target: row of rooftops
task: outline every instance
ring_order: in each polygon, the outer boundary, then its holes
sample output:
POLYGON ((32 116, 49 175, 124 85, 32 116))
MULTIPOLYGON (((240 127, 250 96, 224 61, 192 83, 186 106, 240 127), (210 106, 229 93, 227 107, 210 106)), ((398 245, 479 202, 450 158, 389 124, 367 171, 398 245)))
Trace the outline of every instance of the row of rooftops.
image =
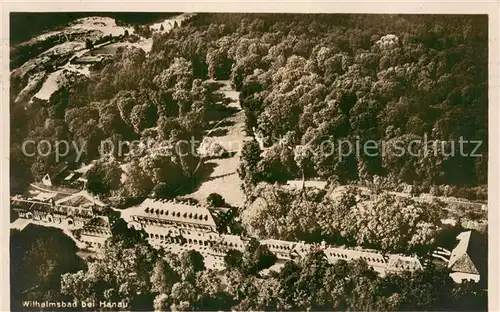
MULTIPOLYGON (((418 258, 413 256, 405 256, 393 254, 384 255, 378 252, 371 251, 350 249, 323 245, 321 246, 299 242, 293 242, 270 239, 260 240, 261 244, 267 246, 271 252, 275 253, 279 259, 291 259, 295 257, 303 257, 313 250, 321 249, 329 261, 333 262, 339 260, 352 260, 361 259, 367 262, 371 266, 385 272, 395 272, 407 270, 412 271, 423 268, 418 258)), ((210 255, 219 256, 228 250, 233 249, 243 252, 251 239, 235 235, 225 234, 214 236, 205 233, 201 233, 198 239, 186 239, 184 246, 203 247, 210 255)), ((177 243, 171 243, 167 240, 162 241, 154 236, 152 240, 155 245, 172 250, 176 248, 167 248, 172 245, 180 245, 177 243)))
MULTIPOLYGON (((390 268, 393 270, 411 270, 422 269, 422 266, 418 258, 413 256, 389 255, 384 255, 377 251, 358 249, 351 249, 324 245, 320 247, 328 258, 332 261, 342 259, 347 260, 360 259, 365 260, 369 265, 385 266, 390 268)), ((315 246, 309 244, 270 239, 268 240, 262 240, 261 243, 267 245, 271 252, 281 252, 292 251, 300 255, 305 255, 315 246)))
POLYGON ((156 210, 152 208, 146 207, 144 211, 147 214, 156 214, 156 216, 160 215, 161 216, 165 215, 165 217, 169 217, 169 214, 171 214, 171 217, 188 219, 187 218, 201 221, 203 220, 208 221, 208 215, 206 214, 189 212, 189 214, 186 212, 181 213, 180 211, 176 211, 160 209, 156 209, 156 210))
POLYGON ((147 198, 139 205, 133 208, 134 210, 133 216, 136 218, 150 218, 174 222, 188 223, 201 225, 216 228, 218 220, 221 214, 225 214, 231 209, 227 208, 209 208, 198 205, 192 205, 174 200, 158 200, 147 198))
MULTIPOLYGON (((173 200, 157 200, 149 198, 141 203, 136 209, 134 216, 166 220, 174 222, 186 223, 196 223, 201 225, 216 226, 216 222, 215 217, 217 209, 208 208, 197 205, 193 206, 185 203, 173 200)), ((379 265, 381 266, 390 264, 394 267, 413 269, 421 268, 420 261, 415 257, 405 257, 397 255, 389 255, 385 257, 381 253, 374 251, 342 248, 327 246, 322 246, 325 254, 329 259, 334 260, 342 259, 346 260, 357 259, 362 259, 373 265, 379 265)), ((267 245, 271 252, 285 254, 289 254, 293 253, 302 256, 308 253, 314 246, 309 244, 272 239, 260 240, 261 244, 267 245)), ((224 234, 219 234, 217 240, 217 246, 243 251, 249 240, 236 235, 224 234)), ((99 219, 100 223, 96 224, 91 220, 84 228, 84 233, 109 234, 109 224, 102 225, 103 220, 99 219)), ((56 204, 62 204, 77 198, 94 199, 84 192, 79 192, 57 201, 56 204)), ((201 238, 215 240, 216 237, 205 233, 198 233, 201 238)), ((223 212, 227 212, 227 209, 223 209, 223 212)))
MULTIPOLYGON (((157 200, 148 198, 135 208, 133 216, 170 221, 174 223, 193 223, 215 228, 218 213, 225 213, 228 209, 224 208, 220 211, 216 208, 209 208, 198 205, 193 205, 173 200, 157 200)), ((320 247, 330 260, 345 259, 343 260, 362 259, 374 266, 383 266, 398 270, 413 270, 422 268, 420 261, 415 257, 409 257, 397 255, 384 255, 379 252, 370 250, 341 248, 324 245, 320 247)), ((272 239, 266 239, 259 242, 267 246, 271 251, 282 256, 293 254, 303 256, 312 250, 316 245, 272 239)), ((104 206, 104 203, 97 200, 85 191, 81 191, 55 201, 56 205, 75 204, 83 208, 87 207, 104 206)), ((217 243, 213 247, 221 247, 225 249, 235 249, 243 251, 249 240, 236 235, 220 234, 213 237, 212 242, 217 236, 217 243)), ((107 221, 99 219, 98 224, 91 220, 84 227, 82 233, 100 235, 110 235, 110 228, 107 221)), ((200 238, 208 240, 209 234, 199 232, 200 238)), ((17 201, 23 199, 16 196, 17 201)))

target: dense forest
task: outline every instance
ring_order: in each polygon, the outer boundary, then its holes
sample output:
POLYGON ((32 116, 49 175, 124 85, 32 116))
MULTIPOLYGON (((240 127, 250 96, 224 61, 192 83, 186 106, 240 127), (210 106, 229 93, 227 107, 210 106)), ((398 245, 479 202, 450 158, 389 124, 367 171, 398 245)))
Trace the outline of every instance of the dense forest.
POLYGON ((270 19, 243 20, 237 29, 237 44, 227 44, 226 37, 220 38, 219 53, 234 60, 232 78, 237 88, 241 90, 241 102, 247 114, 248 130, 255 128, 266 138, 286 138, 283 144, 275 144, 262 158, 252 173, 257 180, 281 181, 304 174, 308 177, 335 178, 340 181, 367 180, 376 175, 384 176, 398 184, 402 182, 422 185, 447 184, 471 186, 485 184, 487 176, 487 30, 485 17, 375 16, 326 16, 321 19, 293 16, 288 22, 274 23, 270 19), (325 155, 319 152, 306 153, 298 163, 290 149, 299 144, 312 146, 309 150, 318 151, 325 140, 336 142, 340 139, 351 141, 383 140, 387 142, 422 140, 425 134, 429 140, 449 141, 457 140, 461 137, 482 141, 481 151, 484 157, 471 157, 449 156, 449 146, 444 153, 431 153, 417 157, 406 155, 399 157, 390 152, 373 157, 365 155, 351 155, 339 160, 336 153, 325 155))
MULTIPOLYGON (((381 176, 395 186, 403 182, 420 186, 426 191, 435 186, 448 185, 448 190, 436 189, 439 194, 485 199, 487 177, 487 19, 483 16, 365 15, 297 15, 199 14, 169 33, 155 34, 152 51, 147 57, 141 49, 129 48, 117 52, 112 62, 93 72, 90 79, 83 79, 54 93, 48 104, 24 117, 22 111, 12 116, 19 128, 12 132, 12 152, 14 165, 26 162, 17 157, 22 139, 31 138, 87 140, 89 146, 85 161, 97 158, 96 146, 103 138, 124 139, 149 137, 167 139, 202 135, 206 111, 221 99, 219 94, 201 81, 207 78, 231 79, 236 89, 241 91, 240 100, 247 117, 247 129, 272 141, 279 137, 281 144, 272 144, 265 154, 251 156, 259 160, 256 164, 242 170, 244 179, 254 184, 260 181, 279 182, 298 177, 330 179, 344 183, 352 181, 373 181, 373 176, 381 176), (373 157, 352 154, 340 159, 334 154, 320 153, 321 143, 327 140, 406 142, 424 138, 441 142, 457 141, 461 138, 483 141, 478 151, 483 157, 450 156, 447 150, 415 156, 396 156, 390 151, 373 157), (293 150, 304 145, 309 146, 303 154, 293 150)), ((50 157, 24 165, 36 176, 51 166, 50 157)), ((177 160, 175 167, 187 174, 188 160, 177 160)), ((136 193, 148 193, 162 179, 147 179, 152 186, 136 193)), ((465 152, 470 153, 474 145, 465 145, 465 152)), ((13 83, 13 94, 17 87, 24 82, 13 83)))
POLYGON ((10 237, 10 278, 11 310, 21 310, 21 302, 25 300, 54 301, 61 300, 71 300, 71 297, 67 296, 61 294, 61 275, 70 272, 76 272, 86 267, 84 261, 76 255, 78 249, 73 240, 67 236, 59 229, 30 225, 22 231, 12 230, 10 237))

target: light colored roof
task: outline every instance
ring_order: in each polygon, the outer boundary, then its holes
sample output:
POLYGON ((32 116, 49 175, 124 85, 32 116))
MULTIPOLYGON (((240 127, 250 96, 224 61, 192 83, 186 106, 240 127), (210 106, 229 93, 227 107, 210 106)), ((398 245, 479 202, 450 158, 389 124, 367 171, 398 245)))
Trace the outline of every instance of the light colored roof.
POLYGON ((220 243, 232 249, 235 249, 243 252, 247 243, 247 242, 243 240, 240 236, 236 235, 224 234, 219 235, 221 239, 220 243))
POLYGON ((10 228, 12 229, 16 229, 21 231, 28 226, 31 222, 32 221, 28 219, 18 218, 12 224, 11 222, 10 228))
POLYGON ((369 252, 360 250, 349 249, 329 247, 324 250, 325 255, 330 259, 333 260, 343 259, 347 261, 357 259, 362 259, 369 263, 378 263, 382 264, 386 262, 382 254, 373 252, 369 252))
POLYGON ((210 226, 214 227, 217 226, 210 210, 200 206, 194 206, 187 204, 174 201, 158 200, 148 198, 140 204, 140 208, 135 215, 172 221, 177 222, 190 223, 210 226))
POLYGON ((83 56, 79 57, 74 61, 79 62, 101 62, 104 58, 103 56, 99 55, 95 56, 90 55, 86 56, 83 56))
MULTIPOLYGON (((191 230, 193 231, 186 230, 181 231, 183 232, 178 232, 181 233, 184 238, 188 239, 192 239, 201 240, 199 239, 208 240, 216 240, 217 236, 216 234, 191 230)), ((173 226, 167 228, 174 230, 178 229, 177 227, 173 226)), ((163 228, 164 227, 160 228, 163 229, 163 228)))
POLYGON ((387 265, 387 270, 392 271, 413 271, 418 270, 423 268, 418 258, 414 257, 405 256, 397 255, 389 255, 389 257, 387 265))
POLYGON ((105 204, 96 198, 91 195, 87 192, 87 191, 83 190, 82 191, 60 199, 55 202, 58 205, 64 205, 76 207, 90 207, 95 205, 103 207, 106 206, 105 204))
POLYGON ((41 192, 31 199, 44 201, 46 200, 54 198, 57 196, 57 193, 51 192, 41 192))
MULTIPOLYGON (((307 189, 308 188, 314 187, 322 190, 326 188, 327 182, 328 181, 322 181, 310 180, 306 180, 308 181, 304 181, 304 185, 307 189)), ((300 189, 302 188, 302 180, 288 180, 287 182, 287 186, 300 189)))
POLYGON ((457 237, 457 239, 459 242, 455 248, 454 248, 450 257, 449 266, 449 267, 462 255, 467 253, 467 250, 469 242, 471 235, 471 231, 461 232, 457 237))
POLYGON ((285 251, 289 251, 293 250, 296 243, 288 241, 279 240, 273 239, 264 239, 266 240, 261 240, 260 243, 264 245, 264 244, 267 245, 270 251, 277 251, 281 252, 285 251))
POLYGON ((73 172, 71 173, 67 176, 63 179, 65 180, 69 180, 76 174, 73 172))
POLYGON ((479 274, 478 270, 472 260, 469 254, 470 243, 471 239, 472 231, 461 232, 457 237, 457 239, 459 242, 455 248, 452 251, 448 264, 448 268, 455 272, 458 272, 474 274, 479 274))
POLYGON ((293 252, 300 256, 301 257, 306 256, 311 250, 311 245, 303 243, 304 242, 298 242, 300 243, 296 243, 293 248, 293 252))

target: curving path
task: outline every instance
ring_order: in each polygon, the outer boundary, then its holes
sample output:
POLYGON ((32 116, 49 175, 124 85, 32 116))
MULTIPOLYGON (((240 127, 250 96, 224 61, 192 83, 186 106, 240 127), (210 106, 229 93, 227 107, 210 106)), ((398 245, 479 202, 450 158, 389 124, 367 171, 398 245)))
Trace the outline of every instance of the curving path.
POLYGON ((216 132, 220 130, 225 134, 218 136, 210 136, 227 150, 231 152, 230 156, 226 158, 218 158, 204 161, 203 167, 210 168, 211 172, 201 184, 197 190, 186 196, 191 197, 203 202, 210 193, 218 193, 223 196, 227 203, 239 207, 243 206, 245 197, 241 187, 242 183, 237 172, 239 166, 240 152, 244 141, 251 138, 245 135, 244 128, 245 117, 239 102, 239 92, 233 90, 229 81, 216 81, 225 85, 219 90, 233 101, 227 107, 235 109, 235 113, 224 119, 222 124, 226 125, 212 130, 211 132, 216 132))

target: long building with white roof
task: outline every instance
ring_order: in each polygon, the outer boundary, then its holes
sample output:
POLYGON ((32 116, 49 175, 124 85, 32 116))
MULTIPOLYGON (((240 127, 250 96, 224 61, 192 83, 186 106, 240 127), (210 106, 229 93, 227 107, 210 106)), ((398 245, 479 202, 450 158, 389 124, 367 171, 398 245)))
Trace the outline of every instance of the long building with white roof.
MULTIPOLYGON (((224 269, 224 257, 229 250, 237 250, 243 253, 251 239, 247 237, 229 234, 228 225, 233 216, 233 211, 228 208, 215 208, 190 204, 173 200, 164 200, 146 199, 136 207, 130 208, 132 212, 128 221, 130 226, 146 232, 149 243, 156 248, 161 248, 170 252, 179 254, 187 250, 197 250, 204 256, 207 267, 215 269, 224 269)), ((55 200, 35 200, 19 197, 11 197, 12 204, 18 208, 20 218, 42 220, 48 223, 65 223, 82 229, 80 239, 90 249, 98 250, 112 234, 108 218, 96 215, 94 211, 105 208, 105 204, 83 191, 55 200)), ((329 261, 362 259, 376 271, 383 275, 389 272, 395 273, 407 270, 413 271, 423 268, 417 257, 384 254, 373 250, 345 248, 325 245, 318 245, 272 239, 264 239, 259 241, 275 254, 280 262, 296 259, 306 256, 313 249, 321 249, 329 261)))

